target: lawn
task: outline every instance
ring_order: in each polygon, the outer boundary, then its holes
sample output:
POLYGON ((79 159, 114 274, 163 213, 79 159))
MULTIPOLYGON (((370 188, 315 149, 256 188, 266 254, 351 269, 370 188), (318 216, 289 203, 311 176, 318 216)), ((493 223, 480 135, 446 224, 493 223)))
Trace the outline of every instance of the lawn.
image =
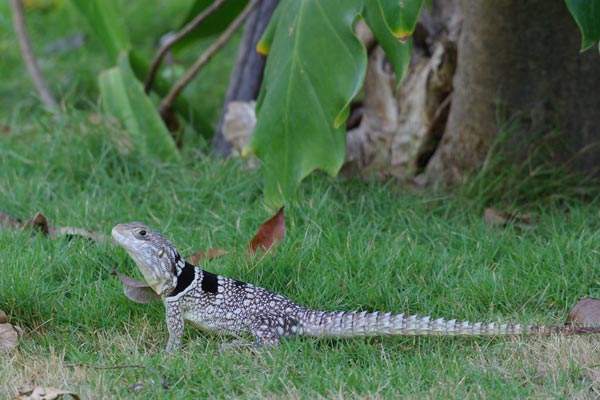
MULTIPOLYGON (((559 172, 543 173, 527 165, 508 167, 490 163, 490 169, 470 183, 443 192, 418 192, 392 180, 384 184, 313 174, 302 186, 298 198, 286 205, 287 236, 272 256, 249 258, 243 252, 261 222, 271 216, 262 205, 260 171, 239 160, 222 161, 187 143, 181 163, 163 164, 136 156, 127 146, 127 137, 105 122, 95 104, 94 68, 82 67, 81 78, 62 86, 76 97, 59 117, 45 114, 27 93, 29 85, 13 43, 1 39, 7 55, 1 69, 12 77, 0 81, 2 129, 0 133, 0 211, 25 219, 41 210, 53 225, 81 227, 108 234, 116 223, 141 220, 168 235, 183 254, 214 247, 237 252, 201 264, 203 268, 274 290, 306 306, 328 310, 382 310, 474 321, 504 321, 545 324, 562 324, 572 305, 584 296, 600 297, 599 260, 600 226, 598 188, 559 172), (482 217, 486 206, 506 211, 517 209, 532 216, 532 230, 518 225, 488 226, 482 217)), ((0 229, 0 307, 22 331, 18 350, 0 354, 0 397, 8 398, 35 386, 55 386, 91 399, 240 397, 331 398, 534 398, 596 398, 600 390, 600 350, 597 337, 502 338, 385 338, 328 340, 308 339, 288 340, 280 348, 220 351, 218 346, 232 339, 186 329, 183 349, 173 354, 164 354, 167 334, 162 304, 139 305, 127 299, 117 278, 109 274, 112 269, 142 279, 126 252, 114 244, 78 238, 51 239, 25 231, 0 229)), ((53 60, 60 65, 47 71, 52 79, 68 70, 73 60, 53 60)), ((37 27, 31 33, 40 49, 49 41, 37 27)), ((38 25, 53 14, 32 16, 38 25)), ((1 29, 10 33, 5 15, 1 29)), ((221 100, 213 100, 214 111, 221 100)))

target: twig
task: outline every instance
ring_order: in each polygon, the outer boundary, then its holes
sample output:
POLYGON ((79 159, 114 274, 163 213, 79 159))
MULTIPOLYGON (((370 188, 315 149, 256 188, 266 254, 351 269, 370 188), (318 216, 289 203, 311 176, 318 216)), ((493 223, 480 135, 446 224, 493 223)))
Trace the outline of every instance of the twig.
POLYGON ((181 77, 162 101, 159 107, 159 112, 163 117, 171 106, 174 100, 185 87, 194 77, 198 72, 214 55, 218 51, 226 44, 233 34, 245 20, 253 10, 260 0, 251 0, 244 9, 213 44, 203 53, 189 70, 181 77))
POLYGON ((42 101, 47 109, 51 111, 57 111, 59 107, 57 103, 52 96, 48 87, 40 72, 35 56, 32 49, 25 25, 23 8, 21 0, 11 0, 11 5, 12 9, 14 29, 19 42, 26 67, 32 79, 42 101))
POLYGON ((109 366, 104 366, 92 365, 81 362, 76 363, 72 363, 64 364, 64 366, 72 368, 77 367, 82 367, 95 369, 102 370, 127 369, 143 369, 151 372, 155 374, 160 378, 162 387, 168 390, 169 385, 162 375, 159 371, 153 368, 141 365, 134 364, 130 364, 109 366))
POLYGON ((205 9, 183 28, 172 38, 166 41, 157 52, 153 60, 146 78, 144 89, 146 93, 149 93, 155 76, 157 71, 164 56, 170 48, 194 29, 203 21, 220 7, 226 0, 215 0, 210 6, 205 9))

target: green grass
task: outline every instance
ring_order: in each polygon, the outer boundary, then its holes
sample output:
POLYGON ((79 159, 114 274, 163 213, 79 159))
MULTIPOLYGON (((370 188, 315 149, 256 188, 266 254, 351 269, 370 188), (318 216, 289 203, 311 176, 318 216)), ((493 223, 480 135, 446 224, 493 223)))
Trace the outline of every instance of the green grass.
MULTIPOLYGON (((600 295, 597 245, 599 241, 598 200, 561 196, 558 202, 551 196, 517 204, 535 217, 535 230, 489 228, 482 219, 482 209, 495 203, 460 193, 412 193, 393 182, 386 185, 312 175, 303 186, 298 201, 286 206, 287 236, 274 257, 247 259, 243 254, 246 244, 269 213, 262 208, 259 173, 235 160, 224 162, 187 153, 182 164, 162 165, 121 153, 107 128, 90 123, 85 113, 73 111, 57 120, 44 116, 19 119, 0 140, 0 203, 3 211, 25 219, 41 209, 54 225, 83 227, 107 233, 117 223, 140 219, 166 233, 184 254, 211 247, 235 249, 239 252, 202 265, 208 269, 266 287, 308 306, 325 309, 387 310, 478 320, 560 324, 579 297, 600 295)), ((1 230, 2 272, 0 276, 0 306, 23 331, 18 351, 0 355, 0 392, 13 396, 17 390, 39 385, 71 389, 87 398, 283 397, 527 397, 573 397, 590 395, 589 387, 597 387, 598 340, 565 338, 528 339, 402 338, 338 340, 291 340, 275 350, 219 352, 219 345, 231 339, 187 329, 182 351, 170 356, 163 353, 167 335, 162 304, 140 305, 126 299, 117 279, 108 273, 116 266, 121 272, 141 278, 125 251, 110 244, 95 244, 83 239, 49 239, 24 232, 1 230), (135 364, 154 369, 98 369, 70 365, 79 363, 106 367, 135 364), (144 386, 131 394, 127 388, 138 382, 144 386), (171 386, 168 390, 161 387, 161 377, 171 386)))
MULTIPOLYGON (((0 210, 25 219, 42 210, 53 225, 83 227, 108 234, 114 224, 136 220, 145 221, 171 238, 183 254, 212 247, 238 250, 233 254, 202 264, 204 268, 277 291, 304 305, 329 310, 385 310, 462 319, 561 324, 574 302, 585 296, 600 297, 600 280, 598 276, 600 228, 598 186, 539 162, 535 154, 522 164, 504 164, 502 154, 492 157, 477 177, 452 191, 415 193, 394 182, 383 184, 312 175, 302 186, 298 200, 286 205, 287 235, 273 257, 245 258, 244 248, 262 221, 271 215, 262 207, 260 173, 237 160, 223 162, 199 152, 187 142, 181 164, 159 164, 127 152, 126 138, 103 123, 95 123, 98 72, 109 66, 98 44, 89 39, 84 50, 42 56, 42 70, 65 104, 65 114, 52 118, 39 109, 16 47, 5 2, 0 4, 0 189, 0 210), (536 229, 487 227, 482 217, 485 206, 531 213, 536 229)), ((0 354, 0 397, 13 398, 17 392, 39 385, 69 389, 91 399, 228 397, 345 398, 483 398, 592 398, 600 391, 599 350, 597 338, 518 338, 514 339, 402 338, 331 340, 302 339, 286 341, 279 349, 219 352, 219 345, 231 339, 186 329, 182 351, 165 355, 167 332, 162 304, 140 305, 127 300, 117 279, 109 273, 114 268, 141 279, 139 273, 121 247, 76 238, 52 240, 26 232, 0 229, 0 307, 14 324, 22 328, 18 350, 0 354), (141 389, 131 392, 127 389, 138 382, 141 389), (146 368, 120 368, 131 364, 146 368)), ((50 13, 33 12, 27 15, 36 50, 73 31, 87 29, 69 7, 50 13)), ((153 33, 169 30, 178 22, 159 17, 148 7, 128 6, 126 14, 148 22, 132 28, 132 39, 146 56, 152 55, 153 33)), ((215 121, 233 57, 232 50, 210 67, 224 78, 200 79, 194 93, 215 121)), ((182 3, 162 1, 158 7, 177 7, 182 3)))

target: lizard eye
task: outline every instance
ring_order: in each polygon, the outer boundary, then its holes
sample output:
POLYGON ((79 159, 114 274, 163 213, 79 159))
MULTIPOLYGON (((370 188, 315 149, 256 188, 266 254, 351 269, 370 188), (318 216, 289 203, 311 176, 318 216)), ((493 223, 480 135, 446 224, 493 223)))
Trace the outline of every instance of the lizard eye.
POLYGON ((138 228, 133 231, 134 236, 139 239, 145 239, 148 237, 148 233, 146 230, 142 228, 138 228))

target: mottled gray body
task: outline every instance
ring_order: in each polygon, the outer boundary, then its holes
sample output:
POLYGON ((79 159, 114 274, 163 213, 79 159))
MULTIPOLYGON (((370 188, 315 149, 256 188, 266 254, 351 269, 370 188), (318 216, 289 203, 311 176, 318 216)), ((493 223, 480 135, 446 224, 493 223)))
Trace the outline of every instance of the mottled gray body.
POLYGON ((199 328, 221 334, 253 337, 256 345, 274 345, 279 343, 280 338, 293 336, 344 337, 393 335, 446 335, 484 336, 561 333, 565 334, 582 333, 599 333, 599 328, 527 326, 516 324, 476 323, 464 322, 411 315, 371 312, 320 311, 303 307, 280 295, 257 286, 216 275, 186 263, 168 239, 142 223, 135 222, 114 226, 112 236, 132 257, 143 274, 146 281, 163 300, 166 311, 166 320, 170 336, 166 351, 173 350, 181 345, 184 321, 188 321, 199 328))
POLYGON ((254 336, 258 344, 276 344, 281 336, 290 336, 301 332, 302 328, 299 322, 306 310, 280 295, 252 285, 243 283, 217 275, 212 279, 216 280, 216 291, 203 289, 202 281, 207 277, 208 273, 194 266, 195 274, 194 280, 187 290, 174 296, 165 296, 164 300, 171 339, 169 343, 169 349, 180 345, 180 340, 183 329, 183 321, 187 320, 199 328, 217 333, 238 336, 254 336))

